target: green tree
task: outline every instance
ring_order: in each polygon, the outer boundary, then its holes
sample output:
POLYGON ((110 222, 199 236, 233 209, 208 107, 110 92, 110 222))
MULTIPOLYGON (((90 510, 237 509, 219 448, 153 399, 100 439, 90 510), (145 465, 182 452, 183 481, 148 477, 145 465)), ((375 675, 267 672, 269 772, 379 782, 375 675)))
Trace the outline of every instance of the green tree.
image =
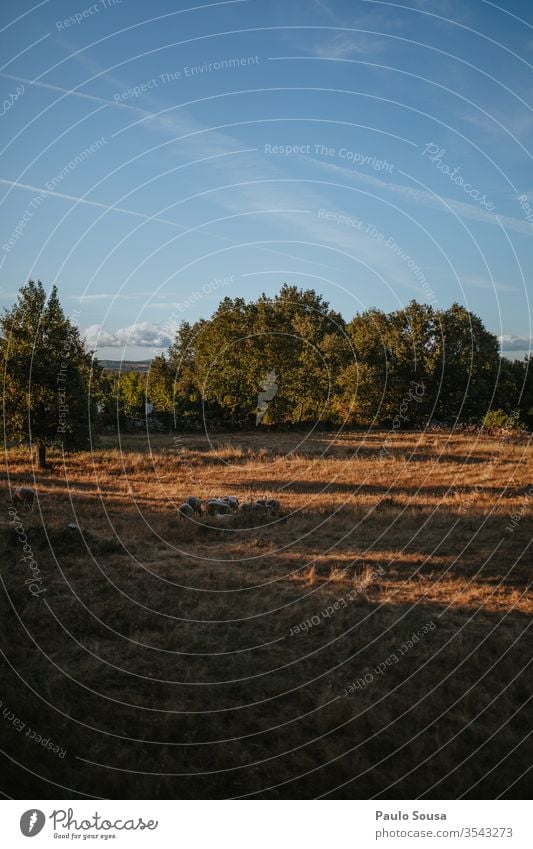
POLYGON ((255 420, 259 390, 267 376, 275 374, 280 389, 271 402, 264 421, 315 419, 332 413, 334 406, 331 400, 338 390, 337 380, 341 365, 346 361, 347 337, 343 338, 344 324, 342 317, 330 309, 326 301, 312 290, 304 290, 285 284, 274 298, 261 295, 256 301, 247 302, 242 298, 225 298, 209 321, 201 321, 192 326, 185 322, 180 325, 175 342, 169 353, 169 364, 174 376, 176 413, 179 419, 180 407, 193 405, 200 399, 202 410, 209 422, 218 421, 234 426, 255 420))
POLYGON ((65 315, 59 301, 57 290, 54 285, 48 298, 41 282, 28 281, 20 290, 17 303, 0 317, 0 358, 3 370, 2 405, 6 436, 10 439, 37 445, 39 466, 45 469, 47 446, 60 446, 64 450, 76 450, 90 447, 90 421, 95 412, 95 406, 89 390, 93 356, 86 351, 78 330, 65 315))
MULTIPOLYGON (((525 420, 527 410, 533 417, 533 392, 531 367, 500 359, 496 337, 486 330, 481 319, 456 303, 445 311, 412 301, 404 308, 388 313, 373 308, 355 316, 348 325, 316 291, 285 284, 274 297, 263 295, 249 303, 242 298, 224 298, 211 319, 181 324, 167 360, 173 383, 173 402, 177 419, 198 421, 203 413, 209 421, 235 425, 255 419, 258 391, 267 377, 274 375, 278 393, 270 400, 263 422, 318 420, 370 423, 400 420, 402 424, 421 424, 433 417, 446 420, 481 420, 492 404, 507 410, 515 398, 525 420)), ((158 368, 162 374, 166 367, 162 364, 158 368)))
POLYGON ((338 380, 340 372, 349 359, 349 343, 344 320, 339 313, 331 309, 329 303, 312 289, 302 290, 293 285, 284 284, 272 301, 270 329, 274 332, 272 350, 270 354, 271 367, 277 372, 280 390, 273 403, 273 411, 294 422, 311 419, 316 420, 330 418, 335 408, 334 397, 338 391, 338 380))
POLYGON ((197 342, 204 328, 209 323, 201 319, 193 325, 183 320, 179 325, 173 345, 169 348, 168 357, 168 363, 172 389, 172 403, 175 426, 180 429, 191 429, 199 425, 202 419, 202 395, 197 366, 197 342))
MULTIPOLYGON (((479 422, 489 407, 496 384, 500 361, 496 337, 487 331, 480 319, 458 304, 454 304, 447 310, 438 311, 430 306, 411 301, 405 308, 388 314, 374 309, 356 316, 348 326, 355 353, 355 362, 347 367, 341 379, 345 394, 354 398, 357 417, 365 422, 398 420, 398 411, 403 410, 401 421, 407 423, 423 423, 432 415, 443 420, 474 419, 479 422)), ((508 389, 511 375, 504 363, 505 383, 508 389)))
POLYGON ((257 399, 257 374, 255 367, 259 353, 259 341, 256 334, 255 305, 246 303, 242 298, 231 299, 226 297, 221 303, 210 321, 205 323, 195 338, 195 372, 196 384, 204 403, 214 403, 224 411, 230 424, 235 426, 255 407, 257 399))
POLYGON ((393 381, 392 377, 396 370, 397 353, 395 347, 393 328, 390 316, 380 310, 373 308, 355 316, 347 328, 353 351, 351 359, 340 376, 340 383, 343 393, 343 405, 347 414, 351 411, 351 421, 367 424, 391 418, 396 414, 397 402, 391 395, 390 389, 391 383, 397 384, 397 379, 393 381))
POLYGON ((419 423, 423 421, 432 407, 435 396, 435 379, 439 361, 438 329, 440 317, 431 305, 421 304, 413 300, 405 307, 392 313, 390 319, 392 332, 391 349, 391 399, 396 409, 404 403, 406 398, 412 397, 413 386, 419 387, 419 391, 416 395, 417 401, 408 403, 407 417, 410 423, 419 423))
POLYGON ((438 366, 439 377, 435 409, 435 415, 438 419, 449 420, 469 420, 480 421, 491 405, 496 386, 500 360, 498 341, 495 335, 486 330, 480 318, 455 302, 448 310, 439 313, 438 366))
POLYGON ((128 371, 121 374, 119 378, 118 390, 119 396, 119 406, 126 416, 134 416, 144 412, 146 398, 144 381, 142 375, 134 371, 128 371))
POLYGON ((171 368, 167 360, 163 355, 155 357, 150 364, 150 368, 146 376, 146 395, 149 401, 153 404, 154 408, 157 412, 162 412, 169 413, 173 411, 173 389, 171 368))
POLYGON ((533 427, 533 356, 529 355, 520 363, 521 369, 519 401, 519 407, 522 419, 530 428, 533 427))
POLYGON ((507 414, 511 414, 515 412, 525 412, 522 407, 522 401, 526 387, 526 373, 525 362, 517 360, 513 361, 505 357, 500 357, 499 366, 496 384, 494 388, 494 395, 491 405, 492 409, 499 409, 504 410, 507 414))
POLYGON ((119 373, 113 370, 101 369, 96 377, 93 374, 92 390, 97 406, 97 421, 102 428, 110 427, 120 430, 124 425, 124 412, 120 409, 119 398, 119 373))

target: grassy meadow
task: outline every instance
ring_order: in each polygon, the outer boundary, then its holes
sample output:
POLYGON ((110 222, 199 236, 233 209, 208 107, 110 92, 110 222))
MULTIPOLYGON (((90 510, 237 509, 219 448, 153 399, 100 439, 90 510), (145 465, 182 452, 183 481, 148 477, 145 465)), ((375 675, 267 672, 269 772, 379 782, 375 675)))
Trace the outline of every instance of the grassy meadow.
POLYGON ((312 433, 188 435, 126 435, 101 437, 95 451, 63 456, 50 452, 51 470, 36 471, 27 450, 12 448, 5 454, 2 536, 2 764, 8 794, 16 798, 496 798, 524 798, 528 776, 527 734, 530 730, 531 578, 532 448, 528 438, 445 432, 312 433), (276 497, 284 507, 281 516, 238 516, 232 527, 216 528, 208 519, 180 520, 175 509, 188 494, 201 496, 276 497), (9 511, 11 487, 33 485, 40 496, 32 513, 18 512, 44 591, 33 597, 27 587, 30 571, 9 511))

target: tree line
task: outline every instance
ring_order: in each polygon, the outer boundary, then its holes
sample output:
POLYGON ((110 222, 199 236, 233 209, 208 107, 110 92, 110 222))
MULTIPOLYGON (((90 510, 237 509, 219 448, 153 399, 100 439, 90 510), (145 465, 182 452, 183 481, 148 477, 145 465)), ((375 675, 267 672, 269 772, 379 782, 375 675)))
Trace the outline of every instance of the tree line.
POLYGON ((458 304, 442 310, 412 300, 406 307, 389 313, 373 308, 357 314, 349 323, 318 293, 284 284, 274 298, 262 294, 256 301, 225 297, 210 320, 201 319, 194 323, 182 322, 167 355, 155 358, 148 375, 140 381, 157 409, 170 415, 182 426, 204 420, 237 427, 250 425, 257 413, 258 390, 269 375, 274 375, 277 390, 261 420, 263 424, 319 422, 332 426, 347 425, 391 424, 402 412, 405 424, 419 425, 435 420, 448 423, 481 422, 490 410, 499 410, 507 417, 533 423, 533 382, 528 360, 513 361, 500 356, 498 339, 485 328, 481 319, 458 304))
POLYGON ((3 368, 2 395, 3 418, 6 438, 38 444, 44 465, 46 445, 61 445, 66 451, 90 447, 93 436, 104 429, 125 428, 135 419, 150 419, 166 429, 237 428, 261 426, 300 426, 320 423, 323 427, 383 425, 422 426, 436 420, 452 426, 462 422, 533 425, 533 386, 531 360, 514 361, 501 357, 497 338, 486 329, 480 318, 457 303, 443 310, 413 300, 404 308, 387 313, 374 307, 357 314, 348 323, 318 292, 285 284, 274 297, 263 294, 255 300, 225 297, 211 318, 181 323, 167 354, 154 358, 147 373, 105 371, 91 351, 86 350, 77 327, 64 315, 55 286, 48 297, 41 283, 31 281, 21 288, 16 304, 0 318, 0 356, 3 368))

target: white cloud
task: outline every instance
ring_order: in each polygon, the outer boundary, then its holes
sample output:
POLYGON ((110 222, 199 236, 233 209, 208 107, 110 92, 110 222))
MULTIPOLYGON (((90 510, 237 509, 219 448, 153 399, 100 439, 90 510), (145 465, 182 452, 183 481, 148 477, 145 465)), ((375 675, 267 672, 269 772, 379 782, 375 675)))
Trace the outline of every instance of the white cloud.
POLYGON ((166 348, 173 342, 176 330, 176 325, 171 323, 164 324, 145 321, 136 323, 124 328, 120 328, 114 331, 108 331, 100 324, 93 324, 80 333, 90 349, 101 348, 121 348, 128 346, 155 348, 166 348))
POLYGON ((355 33, 350 34, 338 33, 326 40, 315 44, 310 50, 311 55, 323 59, 347 59, 369 54, 374 55, 384 51, 386 47, 386 42, 373 34, 355 33))
POLYGON ((533 236, 533 229, 529 223, 523 220, 512 217, 500 215, 486 211, 477 206, 442 195, 434 194, 427 190, 415 188, 406 185, 384 180, 375 176, 362 173, 354 168, 346 168, 324 160, 305 157, 306 161, 311 162, 317 166, 342 175, 343 178, 350 177, 356 181, 366 184, 375 188, 399 195, 405 200, 416 204, 446 212, 450 211, 455 213, 460 219, 464 218, 497 226, 501 223, 506 228, 521 233, 530 237, 533 236))
MULTIPOLYGON (((213 156, 210 167, 219 172, 225 184, 232 185, 231 189, 201 193, 228 213, 262 214, 267 210, 277 210, 274 219, 277 225, 287 225, 286 231, 296 230, 309 242, 319 243, 348 253, 382 276, 394 291, 395 285, 421 292, 404 266, 390 252, 384 252, 379 241, 363 233, 336 226, 329 226, 317 215, 319 208, 327 208, 336 213, 350 215, 335 208, 316 188, 286 180, 284 167, 274 158, 267 159, 259 150, 242 149, 242 143, 227 132, 210 128, 191 115, 184 107, 174 105, 156 112, 135 108, 137 119, 114 134, 118 138, 135 127, 144 127, 148 131, 172 137, 150 149, 161 155, 166 151, 187 161, 213 156)), ((324 166, 378 189, 394 193, 404 200, 443 210, 443 203, 430 192, 383 180, 332 164, 312 160, 315 164, 324 166)), ((143 322, 110 334, 102 329, 112 341, 108 343, 99 339, 98 346, 119 347, 124 344, 146 346, 168 345, 169 338, 164 325, 143 322)), ((498 224, 497 217, 471 205, 446 198, 452 209, 462 217, 498 224)), ((83 199, 83 202, 146 219, 161 221, 183 230, 184 226, 170 220, 146 215, 132 210, 114 207, 83 199)), ((337 50, 344 51, 357 49, 357 38, 366 34, 345 31, 337 42, 337 50)), ((500 218, 504 224, 530 236, 533 230, 526 222, 515 219, 500 218)), ((102 78, 116 86, 126 87, 120 81, 112 78, 102 69, 90 79, 102 78)), ((287 252, 259 245, 258 250, 295 257, 287 252)), ((358 19, 357 26, 380 30, 376 23, 358 19)), ((304 245, 302 262, 321 265, 308 255, 304 245)), ((173 205, 171 214, 181 210, 186 198, 173 205)), ((236 241, 223 235, 213 234, 232 245, 236 241)), ((32 186, 14 182, 17 187, 33 190, 32 186)), ((146 97, 145 102, 156 107, 155 99, 146 97)), ((98 324, 88 329, 98 337, 98 324)), ((61 197, 76 201, 80 199, 57 193, 61 197)), ((369 47, 376 43, 376 39, 368 36, 369 47)), ((264 217, 267 222, 270 216, 268 212, 264 217)), ((395 24, 391 19, 389 29, 395 24)))
POLYGON ((497 281, 493 281, 487 278, 480 276, 462 276, 462 281, 467 287, 471 287, 493 291, 510 292, 518 292, 522 290, 518 287, 497 281))
MULTIPOLYGON (((205 196, 231 214, 262 214, 267 222, 272 217, 278 227, 283 221, 292 228, 297 228, 307 242, 324 243, 355 256, 380 274, 391 285, 413 288, 413 284, 409 277, 393 258, 384 253, 376 240, 361 233, 345 232, 340 227, 327 227, 317 216, 318 209, 326 207, 349 217, 349 212, 333 209, 332 204, 317 191, 286 180, 285 172, 274 158, 268 159, 255 149, 242 150, 241 141, 226 132, 211 129, 192 116, 184 108, 173 105, 157 112, 141 111, 141 118, 124 126, 113 135, 118 138, 135 127, 144 126, 147 131, 170 134, 171 138, 151 149, 161 154, 167 150, 187 161, 211 156, 211 167, 220 173, 224 183, 234 187, 225 191, 206 191, 205 196), (178 150, 175 142, 180 141, 178 150), (241 150, 238 156, 232 155, 241 150)), ((129 209, 107 205, 58 193, 53 193, 62 198, 173 225, 183 231, 184 226, 160 217, 153 217, 129 209)), ((300 257, 283 249, 258 245, 257 249, 263 252, 289 257, 305 263, 324 267, 324 263, 308 256, 305 249, 300 257)), ((5 181, 10 185, 33 191, 39 189, 19 182, 5 181)), ((180 211, 187 198, 173 204, 172 211, 180 211)), ((235 240, 223 235, 208 233, 234 245, 235 240)), ((109 76, 103 69, 92 78, 102 77, 109 80, 109 76)), ((153 103, 153 99, 146 97, 147 103, 153 103)), ((362 27, 367 21, 358 21, 362 27)), ((350 37, 359 35, 353 32, 350 37)))
POLYGON ((138 296, 131 296, 113 293, 93 293, 89 294, 75 295, 70 296, 81 303, 108 300, 116 300, 120 299, 125 300, 136 300, 138 296))
POLYGON ((502 335, 498 337, 502 351, 531 351, 533 344, 533 338, 509 334, 507 335, 502 335))
POLYGON ((114 335, 104 330, 103 325, 99 324, 95 324, 90 326, 81 332, 82 337, 89 348, 93 349, 97 347, 110 346, 114 346, 115 340, 114 335))
POLYGON ((481 113, 469 112, 463 113, 462 118, 471 124, 491 133, 510 135, 516 141, 529 135, 533 130, 533 116, 525 111, 526 107, 522 107, 515 102, 513 110, 501 111, 503 110, 495 110, 489 115, 481 113))

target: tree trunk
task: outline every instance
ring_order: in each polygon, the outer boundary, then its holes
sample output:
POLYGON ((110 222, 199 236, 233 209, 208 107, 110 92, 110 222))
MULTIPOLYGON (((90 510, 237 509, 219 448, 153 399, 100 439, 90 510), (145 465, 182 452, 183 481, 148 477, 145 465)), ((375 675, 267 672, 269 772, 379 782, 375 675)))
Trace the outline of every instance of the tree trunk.
POLYGON ((40 469, 47 469, 46 458, 46 443, 38 443, 38 461, 40 469))

